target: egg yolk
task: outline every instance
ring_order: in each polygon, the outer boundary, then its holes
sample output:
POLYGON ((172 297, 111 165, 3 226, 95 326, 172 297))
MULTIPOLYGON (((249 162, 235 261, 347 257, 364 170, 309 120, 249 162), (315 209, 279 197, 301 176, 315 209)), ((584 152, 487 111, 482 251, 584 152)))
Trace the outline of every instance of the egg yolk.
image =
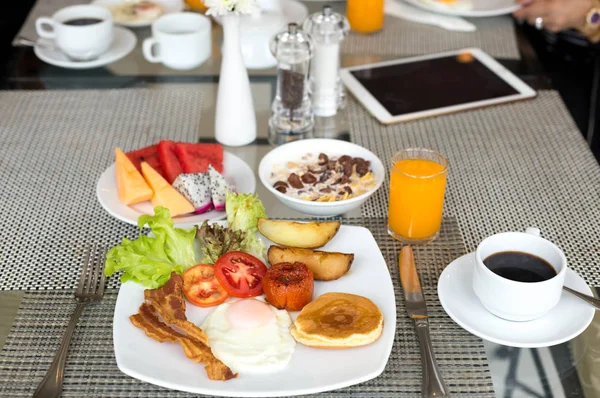
POLYGON ((269 305, 263 302, 253 299, 245 299, 233 303, 227 310, 225 315, 227 320, 233 328, 240 329, 257 328, 265 325, 273 321, 274 317, 274 314, 269 305))

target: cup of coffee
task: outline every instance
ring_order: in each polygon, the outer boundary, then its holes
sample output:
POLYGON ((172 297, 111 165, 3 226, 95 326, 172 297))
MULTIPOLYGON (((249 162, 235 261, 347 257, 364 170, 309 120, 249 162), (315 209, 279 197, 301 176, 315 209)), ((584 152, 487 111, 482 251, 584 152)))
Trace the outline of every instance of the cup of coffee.
POLYGON ((143 54, 148 61, 154 63, 162 63, 169 68, 181 70, 192 69, 199 66, 209 58, 211 53, 211 23, 209 19, 199 14, 187 12, 174 13, 161 17, 152 24, 152 37, 145 40, 143 44, 143 54))
POLYGON ((40 37, 54 40, 57 47, 73 60, 82 61, 87 61, 95 59, 108 50, 113 40, 114 32, 112 13, 107 8, 91 5, 77 5, 64 8, 58 11, 51 17, 41 17, 36 20, 36 30, 40 37))
POLYGON ((567 269, 566 255, 555 245, 539 236, 539 230, 535 228, 528 228, 526 233, 518 232, 501 233, 488 237, 480 243, 476 251, 476 258, 473 277, 473 290, 485 308, 498 317, 512 321, 527 321, 539 318, 556 306, 560 299, 567 269))

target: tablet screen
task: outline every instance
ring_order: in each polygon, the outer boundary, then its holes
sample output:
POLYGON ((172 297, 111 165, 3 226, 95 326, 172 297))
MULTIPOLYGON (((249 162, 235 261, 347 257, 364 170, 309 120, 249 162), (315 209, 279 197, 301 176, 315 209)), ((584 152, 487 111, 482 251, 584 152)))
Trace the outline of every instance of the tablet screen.
POLYGON ((439 58, 352 71, 354 76, 381 104, 391 115, 395 116, 497 98, 519 94, 519 92, 488 68, 470 53, 460 54, 439 58))

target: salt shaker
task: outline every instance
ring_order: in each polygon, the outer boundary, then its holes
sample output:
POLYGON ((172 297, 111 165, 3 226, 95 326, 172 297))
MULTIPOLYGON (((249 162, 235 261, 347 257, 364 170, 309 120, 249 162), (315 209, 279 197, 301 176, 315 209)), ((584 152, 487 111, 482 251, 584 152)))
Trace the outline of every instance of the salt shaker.
POLYGON ((315 46, 315 54, 310 67, 310 82, 312 106, 315 115, 325 117, 333 116, 343 104, 344 96, 344 91, 339 77, 340 61, 340 44, 348 33, 349 29, 348 21, 343 15, 333 12, 330 6, 324 6, 323 10, 308 17, 303 24, 303 28, 313 39, 315 46))
POLYGON ((314 119, 311 107, 311 102, 308 92, 308 73, 310 60, 313 55, 313 43, 309 35, 298 29, 297 23, 289 23, 288 29, 276 35, 270 42, 270 49, 278 64, 278 77, 276 97, 272 105, 272 111, 269 123, 269 134, 271 142, 278 141, 273 138, 281 134, 288 135, 300 135, 312 132, 314 125, 314 119))

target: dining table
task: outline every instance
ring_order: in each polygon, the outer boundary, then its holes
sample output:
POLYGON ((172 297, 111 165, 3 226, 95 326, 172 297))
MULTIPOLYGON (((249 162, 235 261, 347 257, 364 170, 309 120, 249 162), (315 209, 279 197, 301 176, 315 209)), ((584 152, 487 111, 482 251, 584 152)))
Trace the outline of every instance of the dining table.
MULTIPOLYGON (((389 167, 393 154, 402 148, 423 147, 439 150, 450 162, 441 231, 436 241, 414 247, 415 260, 429 309, 432 342, 441 372, 453 397, 600 397, 600 317, 596 316, 584 332, 566 342, 546 347, 516 348, 481 339, 460 327, 445 313, 438 296, 437 285, 442 271, 454 260, 475 250, 483 239, 495 233, 536 227, 564 251, 570 268, 582 278, 597 297, 600 284, 600 167, 562 100, 545 73, 520 25, 508 15, 468 19, 478 27, 475 33, 450 32, 387 15, 383 31, 365 36, 351 31, 341 46, 341 65, 352 66, 462 48, 480 47, 538 92, 535 99, 389 125, 382 125, 348 92, 344 107, 334 117, 317 117, 311 137, 350 141, 371 150, 389 167)), ((178 71, 145 61, 141 49, 143 40, 151 35, 150 27, 133 28, 138 44, 130 54, 111 64, 87 70, 64 69, 39 60, 31 47, 19 45, 18 36, 36 40, 34 19, 83 0, 37 0, 0 68, 0 220, 0 397, 31 397, 51 363, 76 303, 74 297, 85 251, 92 247, 98 256, 125 238, 136 239, 141 230, 109 215, 96 199, 96 185, 101 173, 114 162, 114 149, 133 150, 164 140, 213 143, 223 30, 213 21, 211 58, 193 70, 178 71)), ((116 274, 107 278, 104 299, 85 308, 75 330, 66 363, 62 397, 185 397, 193 395, 143 382, 121 372, 116 363, 113 344, 113 316, 121 282, 116 274)), ((363 226, 371 231, 386 261, 394 285, 397 313, 394 345, 386 367, 380 376, 362 383, 313 395, 321 397, 421 397, 421 366, 418 343, 405 306, 397 265, 401 244, 387 234, 388 178, 382 186, 362 207, 335 218, 345 225, 363 226)), ((257 139, 249 145, 225 148, 242 159, 257 173, 259 161, 280 142, 269 141, 268 122, 277 86, 277 68, 248 70, 256 115, 257 139)), ((312 217, 287 208, 257 180, 256 190, 270 218, 308 220, 312 217)), ((319 11, 326 3, 319 1, 303 1, 308 13, 319 11)), ((332 1, 334 10, 344 13, 345 2, 332 1)))

